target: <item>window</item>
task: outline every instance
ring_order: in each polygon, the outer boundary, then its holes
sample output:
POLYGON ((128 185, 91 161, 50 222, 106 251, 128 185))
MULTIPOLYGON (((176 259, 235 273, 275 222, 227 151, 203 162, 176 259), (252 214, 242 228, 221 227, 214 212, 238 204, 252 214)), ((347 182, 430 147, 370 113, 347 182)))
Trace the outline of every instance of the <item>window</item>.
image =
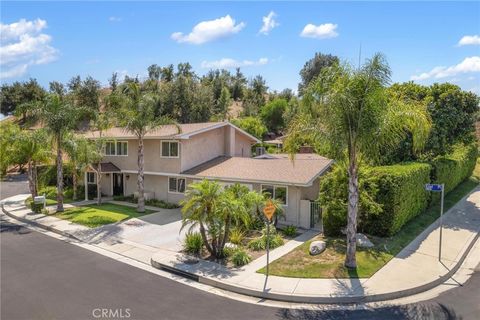
POLYGON ((115 155, 116 153, 115 142, 109 141, 105 143, 105 155, 115 155))
POLYGON ((185 191, 185 179, 183 178, 176 178, 170 177, 169 180, 169 192, 176 193, 184 193, 185 191))
POLYGON ((261 187, 262 193, 266 194, 270 197, 277 200, 284 205, 287 205, 287 200, 288 196, 287 187, 283 186, 263 185, 261 187))
POLYGON ((179 151, 179 146, 178 142, 172 141, 162 141, 161 144, 161 156, 164 157, 178 157, 179 151))
POLYGON ((121 156, 127 156, 128 154, 128 142, 124 141, 118 141, 116 145, 116 155, 121 156))
POLYGON ((95 184, 96 182, 96 174, 93 172, 87 172, 87 184, 95 184))
POLYGON ((105 144, 105 155, 114 156, 127 156, 128 154, 128 142, 126 141, 117 141, 119 142, 111 141, 107 141, 105 144))

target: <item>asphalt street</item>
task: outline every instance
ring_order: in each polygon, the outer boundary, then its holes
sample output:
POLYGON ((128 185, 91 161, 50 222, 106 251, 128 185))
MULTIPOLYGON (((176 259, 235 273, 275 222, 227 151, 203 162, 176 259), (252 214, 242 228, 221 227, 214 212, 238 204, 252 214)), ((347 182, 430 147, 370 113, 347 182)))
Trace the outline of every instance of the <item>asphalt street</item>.
MULTIPOLYGON (((211 294, 156 275, 82 248, 2 220, 1 225, 1 319, 63 319, 243 319, 402 319, 478 319, 480 314, 480 267, 465 286, 448 291, 434 300, 410 305, 350 310, 325 310, 321 305, 317 308, 301 310, 266 307, 242 302, 211 294)), ((4 198, 5 185, 12 182, 2 182, 2 198, 4 198)))

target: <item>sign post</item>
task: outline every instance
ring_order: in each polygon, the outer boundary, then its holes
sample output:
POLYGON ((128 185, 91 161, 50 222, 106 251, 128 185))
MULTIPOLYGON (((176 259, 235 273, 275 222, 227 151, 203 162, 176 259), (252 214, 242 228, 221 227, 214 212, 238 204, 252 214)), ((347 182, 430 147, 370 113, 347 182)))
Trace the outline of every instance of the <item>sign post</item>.
POLYGON ((438 257, 439 261, 441 261, 442 243, 443 220, 443 216, 444 198, 444 184, 426 184, 424 188, 428 191, 435 192, 441 192, 440 216, 440 220, 439 241, 439 253, 438 257))
POLYGON ((270 224, 273 216, 276 210, 276 209, 271 200, 268 200, 263 210, 263 212, 267 220, 267 241, 266 245, 267 255, 266 275, 268 278, 269 272, 269 252, 270 232, 270 224))

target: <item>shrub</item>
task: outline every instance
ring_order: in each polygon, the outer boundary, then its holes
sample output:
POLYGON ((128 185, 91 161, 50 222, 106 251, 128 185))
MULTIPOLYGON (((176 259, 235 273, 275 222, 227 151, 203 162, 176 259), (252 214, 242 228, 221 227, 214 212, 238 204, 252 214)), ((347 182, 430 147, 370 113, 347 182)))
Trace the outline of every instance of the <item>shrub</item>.
MULTIPOLYGON (((269 249, 274 249, 284 244, 284 242, 283 238, 279 235, 278 234, 273 236, 272 235, 270 236, 269 249)), ((267 241, 266 237, 264 237, 265 247, 266 249, 266 241, 267 241)))
MULTIPOLYGON (((271 235, 275 235, 277 233, 276 229, 274 225, 270 225, 269 234, 271 235)), ((266 226, 262 229, 261 233, 262 231, 262 236, 266 236, 267 234, 267 230, 268 230, 266 226)))
POLYGON ((30 204, 30 209, 31 207, 32 212, 37 213, 37 214, 42 212, 42 210, 44 207, 43 203, 34 203, 33 200, 30 204))
POLYGON ((292 225, 288 225, 290 226, 285 226, 282 231, 283 231, 284 235, 289 237, 293 237, 297 234, 297 230, 296 226, 292 225))
POLYGON ((235 228, 230 231, 230 235, 229 238, 230 242, 237 245, 241 245, 242 241, 244 238, 244 232, 237 228, 235 228))
MULTIPOLYGON (((262 237, 251 240, 248 244, 248 248, 255 251, 265 250, 267 246, 267 236, 262 236, 262 237)), ((283 239, 280 235, 276 234, 275 235, 271 234, 269 237, 270 241, 269 244, 269 248, 272 249, 276 248, 284 244, 284 240, 283 239)))
POLYGON ((38 192, 38 195, 45 195, 46 198, 52 199, 56 199, 57 194, 57 190, 56 186, 48 186, 46 187, 40 188, 38 192))
POLYGON ((424 211, 427 207, 430 195, 424 188, 425 184, 429 183, 431 166, 423 163, 407 163, 389 166, 375 167, 369 170, 370 175, 375 179, 378 187, 378 191, 375 197, 376 202, 382 205, 381 212, 378 214, 365 215, 364 227, 367 233, 380 236, 391 236, 397 232, 403 225, 411 219, 424 211))
POLYGON ((150 199, 145 201, 145 204, 149 206, 153 206, 165 209, 172 209, 179 208, 179 205, 173 203, 169 203, 162 200, 154 199, 150 199))
POLYGON ((190 232, 186 234, 186 235, 183 246, 185 251, 186 251, 187 253, 199 255, 201 251, 203 246, 203 240, 200 233, 196 232, 190 232))
POLYGON ((251 256, 245 251, 241 249, 239 249, 235 251, 232 256, 232 261, 235 266, 238 267, 248 264, 251 260, 251 256))
POLYGON ((476 164, 477 154, 477 148, 476 144, 462 145, 464 144, 458 144, 453 147, 453 152, 447 155, 435 158, 432 162, 432 172, 431 177, 433 182, 440 184, 445 183, 445 194, 452 190, 464 180, 471 176, 476 164))
POLYGON ((266 244, 262 237, 251 240, 248 244, 248 248, 252 250, 257 251, 263 250, 266 248, 266 244))

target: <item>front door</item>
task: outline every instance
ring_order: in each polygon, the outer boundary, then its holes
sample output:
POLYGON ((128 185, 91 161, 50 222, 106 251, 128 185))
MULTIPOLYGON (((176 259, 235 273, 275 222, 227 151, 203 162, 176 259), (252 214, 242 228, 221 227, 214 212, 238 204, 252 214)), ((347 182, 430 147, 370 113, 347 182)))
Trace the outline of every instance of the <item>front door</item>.
POLYGON ((121 173, 113 173, 113 194, 114 196, 123 195, 124 190, 123 189, 123 174, 121 173))

